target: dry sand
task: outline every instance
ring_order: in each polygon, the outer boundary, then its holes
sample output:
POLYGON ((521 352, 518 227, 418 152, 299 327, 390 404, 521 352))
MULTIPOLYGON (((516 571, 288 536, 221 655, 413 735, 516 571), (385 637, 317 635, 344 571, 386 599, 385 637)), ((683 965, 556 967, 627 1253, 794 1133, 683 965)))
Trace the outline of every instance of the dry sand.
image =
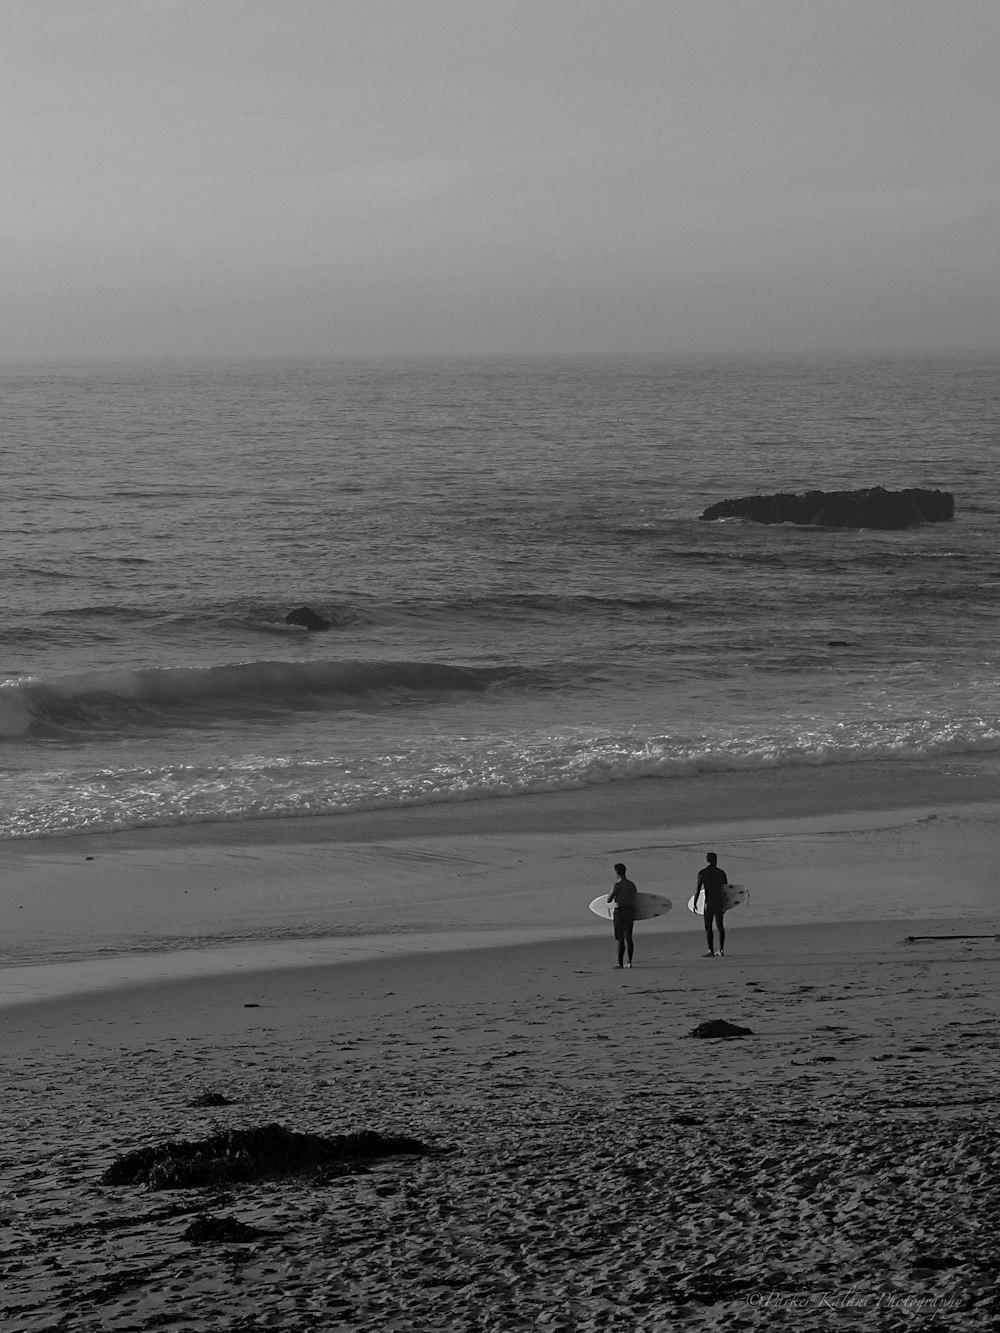
MULTIPOLYGON (((358 838, 301 840, 347 861, 365 848, 383 867, 382 890, 401 872, 413 893, 436 882, 413 921, 432 930, 374 942, 360 930, 333 945, 307 938, 227 951, 227 971, 205 976, 144 957, 146 985, 63 994, 51 975, 5 993, 25 1001, 3 1011, 4 1080, 1 1327, 8 1333, 98 1330, 632 1330, 793 1328, 996 1329, 998 1257, 998 915, 988 896, 996 807, 944 803, 910 811, 812 812, 791 821, 716 825, 722 862, 763 885, 808 865, 832 891, 846 871, 938 901, 938 918, 792 925, 756 916, 732 919, 726 959, 706 959, 695 919, 637 928, 636 968, 617 972, 609 926, 586 922, 576 938, 550 936, 544 912, 537 941, 509 943, 510 919, 492 920, 486 908, 507 858, 518 857, 579 904, 601 889, 607 854, 627 844, 631 864, 698 866, 684 829, 635 819, 603 829, 566 828, 392 830, 396 862, 358 838), (413 1136, 440 1150, 429 1157, 394 1158, 338 1178, 290 1177, 199 1190, 159 1191, 98 1183, 110 1161, 137 1147, 269 1123, 330 1136, 366 1129, 413 1136), (244 1242, 196 1244, 182 1235, 198 1215, 234 1218, 265 1233, 244 1242), (752 1035, 726 1042, 689 1038, 697 1023, 716 1018, 751 1028, 752 1035), (413 869, 435 847, 440 857, 428 881, 413 869), (206 1091, 225 1095, 228 1106, 191 1106, 206 1091), (458 846, 479 869, 450 873, 458 846), (955 876, 957 906, 947 905, 945 875, 955 876), (984 937, 906 941, 913 934, 984 937), (436 952, 449 925, 457 948, 436 952)), ((220 843, 204 837, 41 848, 9 860, 16 897, 31 875, 92 848, 96 865, 171 852, 205 898, 203 856, 217 869, 220 843)), ((227 843, 237 867, 279 855, 257 832, 227 843)))

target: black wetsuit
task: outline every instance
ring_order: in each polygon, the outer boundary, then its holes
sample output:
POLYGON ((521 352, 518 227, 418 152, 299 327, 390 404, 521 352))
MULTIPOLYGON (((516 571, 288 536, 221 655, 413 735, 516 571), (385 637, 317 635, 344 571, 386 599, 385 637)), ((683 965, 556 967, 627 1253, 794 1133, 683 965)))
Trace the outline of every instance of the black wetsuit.
POLYGON ((728 881, 726 873, 716 865, 710 864, 700 870, 696 888, 704 892, 703 920, 710 953, 714 951, 713 925, 717 925, 719 933, 720 951, 724 951, 725 939, 724 917, 725 905, 724 891, 728 881))
POLYGON ((608 900, 615 903, 613 922, 618 949, 618 966, 622 965, 627 950, 629 964, 632 960, 634 947, 633 940, 633 928, 635 917, 635 901, 637 893, 636 885, 626 878, 617 881, 608 900))

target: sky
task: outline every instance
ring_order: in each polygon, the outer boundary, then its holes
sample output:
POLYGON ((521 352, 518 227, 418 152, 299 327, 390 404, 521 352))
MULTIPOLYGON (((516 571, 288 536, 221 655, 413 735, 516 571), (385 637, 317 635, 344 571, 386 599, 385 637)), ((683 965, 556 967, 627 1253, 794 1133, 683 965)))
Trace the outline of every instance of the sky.
POLYGON ((1000 349, 1000 12, 998 0, 0 0, 0 310, 0 358, 587 353, 994 352, 1000 349))

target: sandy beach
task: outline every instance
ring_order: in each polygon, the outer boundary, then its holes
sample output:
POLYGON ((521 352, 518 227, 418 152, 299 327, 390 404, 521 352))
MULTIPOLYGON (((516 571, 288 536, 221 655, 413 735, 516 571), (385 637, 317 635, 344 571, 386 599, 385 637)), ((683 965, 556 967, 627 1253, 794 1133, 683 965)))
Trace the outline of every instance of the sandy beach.
POLYGON ((347 822, 164 831, 5 848, 4 905, 15 959, 2 971, 4 1088, 3 1327, 10 1330, 487 1329, 996 1328, 998 962, 1000 923, 992 868, 997 806, 990 783, 973 771, 906 790, 910 805, 801 783, 798 804, 746 782, 700 825, 687 807, 666 815, 662 788, 640 784, 602 813, 588 795, 347 822), (101 1184, 101 1172, 133 1149, 272 1124, 329 1138, 369 1130, 419 1139, 427 1154, 390 1156, 339 1174, 313 1172, 176 1190, 101 1184), (617 972, 609 926, 584 914, 621 857, 642 887, 674 892, 676 912, 638 928, 635 969, 617 972), (726 958, 705 959, 699 920, 682 910, 710 836, 731 876, 752 886, 752 912, 730 916, 726 958), (253 1230, 202 1243, 185 1234, 196 1218, 229 1219, 253 1230), (709 1019, 750 1029, 739 1039, 710 1041, 689 1035, 709 1019), (47 921, 52 956, 38 953, 47 921), (275 909, 277 871, 287 891, 275 909))

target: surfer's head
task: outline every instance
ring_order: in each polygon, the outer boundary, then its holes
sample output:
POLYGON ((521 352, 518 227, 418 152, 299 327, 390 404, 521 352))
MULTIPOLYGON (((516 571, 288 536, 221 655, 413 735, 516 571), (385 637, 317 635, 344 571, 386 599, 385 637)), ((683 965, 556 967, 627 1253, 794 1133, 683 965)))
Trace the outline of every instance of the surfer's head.
POLYGON ((626 866, 622 863, 617 863, 614 867, 615 872, 621 877, 624 877, 626 873, 626 866))
POLYGON ((713 852, 706 853, 706 858, 709 863, 714 865, 717 861, 717 854, 713 852))

